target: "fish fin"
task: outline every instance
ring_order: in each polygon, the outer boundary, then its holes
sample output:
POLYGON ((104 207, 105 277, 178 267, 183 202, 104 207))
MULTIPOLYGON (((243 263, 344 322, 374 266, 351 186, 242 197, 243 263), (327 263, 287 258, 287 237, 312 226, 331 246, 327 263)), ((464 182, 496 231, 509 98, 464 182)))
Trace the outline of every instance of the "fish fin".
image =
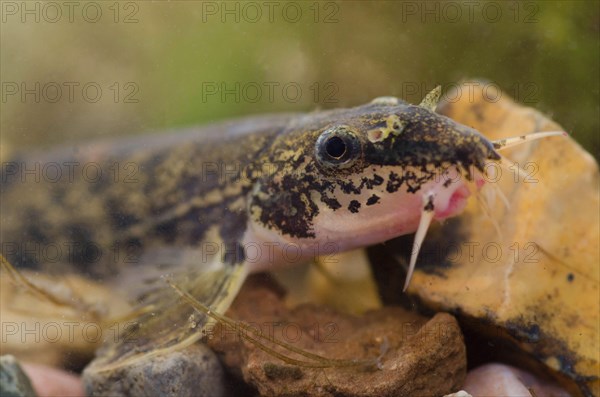
POLYGON ((117 330, 98 352, 97 356, 88 369, 97 372, 105 371, 132 364, 141 359, 186 347, 197 341, 202 337, 213 320, 209 316, 199 313, 179 296, 165 281, 177 285, 212 310, 223 313, 228 309, 248 274, 247 266, 242 263, 237 264, 220 264, 220 266, 198 266, 191 268, 176 266, 179 272, 165 274, 158 278, 153 288, 147 289, 136 299, 137 306, 129 321, 125 323, 112 322, 111 329, 118 325, 117 330))
POLYGON ((435 112, 440 99, 442 93, 441 86, 438 85, 431 91, 426 95, 418 106, 429 110, 435 112))

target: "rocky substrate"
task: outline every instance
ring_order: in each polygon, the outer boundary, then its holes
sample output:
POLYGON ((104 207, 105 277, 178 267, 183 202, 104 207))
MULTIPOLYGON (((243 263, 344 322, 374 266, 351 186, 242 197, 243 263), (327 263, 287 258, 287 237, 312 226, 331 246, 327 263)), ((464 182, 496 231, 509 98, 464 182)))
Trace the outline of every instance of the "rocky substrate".
MULTIPOLYGON (((348 367, 309 368, 286 364, 240 336, 240 332, 252 333, 239 328, 215 326, 208 341, 209 346, 220 354, 226 367, 233 373, 239 375, 263 396, 301 395, 320 396, 440 396, 460 389, 466 376, 466 353, 462 335, 456 321, 451 315, 440 313, 429 319, 398 307, 389 307, 367 313, 360 317, 343 314, 324 307, 307 304, 290 309, 286 308, 277 287, 265 281, 263 277, 254 277, 247 282, 227 315, 251 325, 267 337, 274 337, 295 347, 331 359, 371 361, 371 364, 348 367)), ((296 358, 304 358, 288 351, 286 355, 296 358)))

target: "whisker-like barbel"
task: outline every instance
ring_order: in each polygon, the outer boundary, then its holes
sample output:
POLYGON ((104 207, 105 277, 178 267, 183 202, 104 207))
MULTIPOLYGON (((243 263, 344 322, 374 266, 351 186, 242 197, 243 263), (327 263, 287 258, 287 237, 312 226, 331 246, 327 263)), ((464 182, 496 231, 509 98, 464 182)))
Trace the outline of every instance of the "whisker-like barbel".
MULTIPOLYGON (((494 151, 514 146, 540 139, 555 136, 567 136, 568 134, 563 131, 544 131, 492 141, 484 140, 494 149, 489 151, 487 161, 497 162, 502 167, 510 169, 515 168, 519 176, 523 178, 527 178, 526 172, 517 164, 494 151)), ((433 210, 433 200, 437 195, 433 192, 428 195, 423 196, 424 203, 413 243, 410 261, 404 286, 403 291, 407 290, 413 275, 421 246, 431 223, 434 218, 435 214, 433 210)), ((501 236, 502 232, 498 223, 492 216, 491 209, 482 198, 478 196, 479 203, 486 216, 490 218, 499 236, 501 236)), ((509 208, 510 204, 500 189, 495 185, 495 191, 499 193, 504 205, 509 208)), ((475 180, 475 176, 474 169, 465 167, 461 163, 462 169, 466 168, 468 175, 468 180, 475 180)))
POLYGON ((519 136, 515 137, 505 138, 493 141, 492 142, 494 149, 499 150, 519 145, 523 143, 530 142, 534 140, 555 136, 569 136, 565 131, 543 131, 519 136))
POLYGON ((403 292, 408 288, 416 265, 416 261, 421 247, 434 215, 434 210, 433 203, 434 195, 432 194, 424 198, 424 207, 423 207, 419 224, 413 243, 410 262, 405 281, 403 292))

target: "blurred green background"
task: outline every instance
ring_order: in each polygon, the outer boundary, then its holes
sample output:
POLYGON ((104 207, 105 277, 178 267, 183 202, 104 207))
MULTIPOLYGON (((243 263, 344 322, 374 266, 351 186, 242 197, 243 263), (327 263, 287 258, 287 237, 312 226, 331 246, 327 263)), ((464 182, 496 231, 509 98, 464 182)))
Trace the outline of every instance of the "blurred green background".
POLYGON ((313 2, 214 2, 184 1, 162 2, 73 2, 71 7, 58 3, 3 1, 0 45, 2 93, 0 131, 4 150, 134 133, 205 122, 249 114, 280 111, 301 111, 363 104, 376 96, 395 95, 414 103, 438 83, 446 87, 465 78, 485 78, 519 101, 549 114, 598 159, 599 145, 599 32, 600 6, 598 2, 552 1, 389 2, 383 1, 313 2))

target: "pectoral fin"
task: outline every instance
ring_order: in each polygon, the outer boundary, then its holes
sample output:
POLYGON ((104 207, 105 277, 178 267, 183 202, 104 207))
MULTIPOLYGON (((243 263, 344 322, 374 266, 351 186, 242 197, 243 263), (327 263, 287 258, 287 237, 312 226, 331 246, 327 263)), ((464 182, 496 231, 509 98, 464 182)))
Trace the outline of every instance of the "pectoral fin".
POLYGON ((137 297, 137 309, 129 319, 122 319, 109 327, 115 332, 118 325, 118 332, 109 333, 110 338, 98 352, 96 358, 86 371, 104 371, 131 364, 142 358, 163 353, 188 346, 199 340, 212 320, 205 315, 198 313, 193 307, 181 300, 181 298, 167 282, 173 284, 186 291, 196 299, 217 312, 225 312, 237 294, 247 275, 247 267, 242 264, 220 264, 220 266, 207 266, 199 263, 196 267, 184 266, 175 266, 176 272, 165 273, 154 280, 151 288, 145 288, 143 294, 137 297))

